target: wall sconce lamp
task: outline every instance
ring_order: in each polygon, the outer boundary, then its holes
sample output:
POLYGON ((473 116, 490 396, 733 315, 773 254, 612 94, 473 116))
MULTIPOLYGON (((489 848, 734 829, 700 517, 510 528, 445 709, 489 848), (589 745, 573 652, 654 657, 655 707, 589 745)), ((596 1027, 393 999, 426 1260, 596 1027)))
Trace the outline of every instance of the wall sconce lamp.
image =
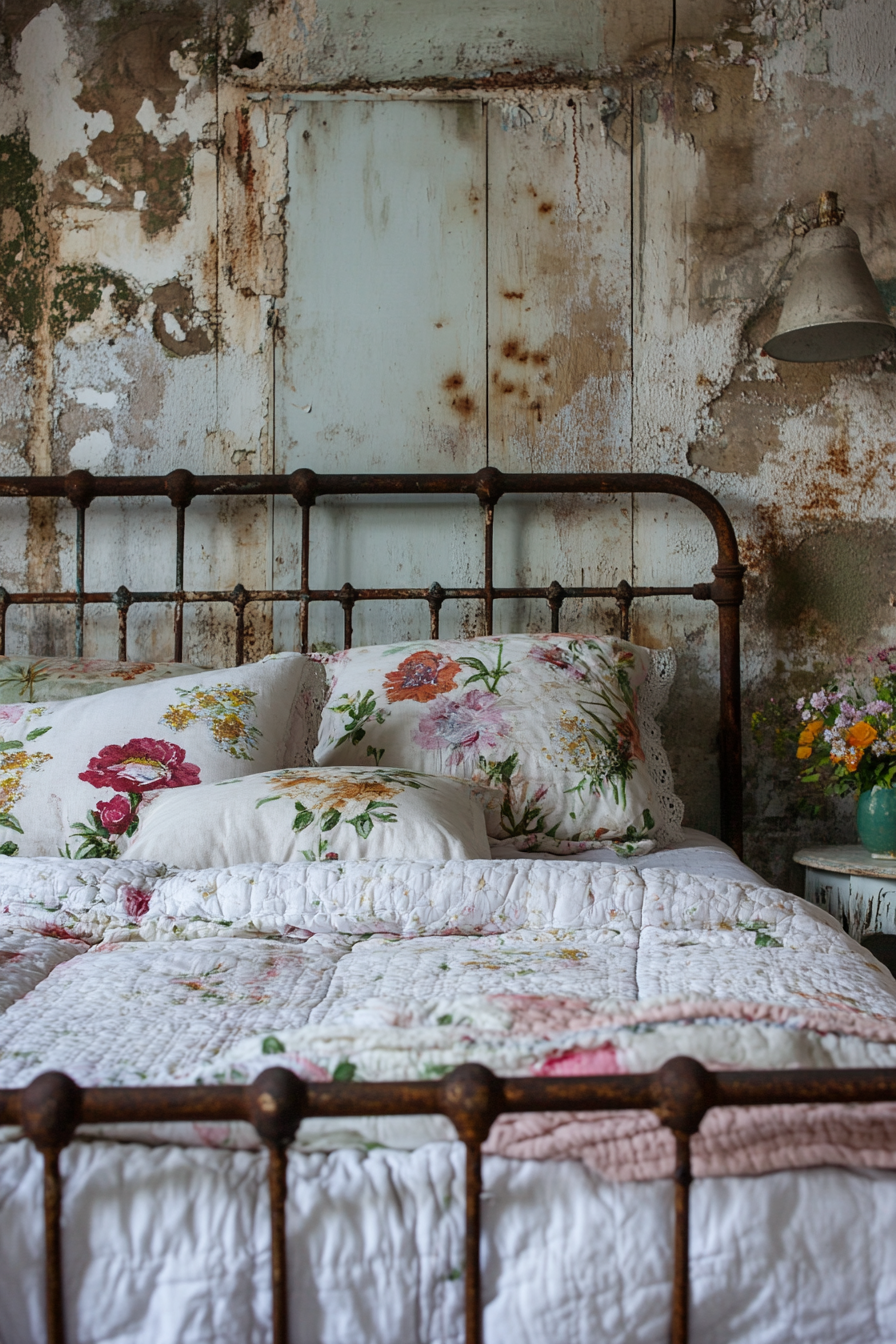
POLYGON ((765 352, 777 360, 807 362, 842 360, 872 355, 886 347, 896 345, 896 331, 860 251, 856 231, 842 225, 843 213, 838 207, 836 192, 823 192, 819 198, 818 223, 802 240, 801 260, 785 300, 777 332, 765 345, 765 352))

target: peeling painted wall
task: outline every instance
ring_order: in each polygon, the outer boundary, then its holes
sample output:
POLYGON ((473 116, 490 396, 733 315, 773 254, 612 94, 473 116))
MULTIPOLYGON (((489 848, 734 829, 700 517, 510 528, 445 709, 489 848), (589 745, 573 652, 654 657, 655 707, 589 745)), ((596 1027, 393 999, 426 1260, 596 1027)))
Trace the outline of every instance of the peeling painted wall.
MULTIPOLYGON (((733 516, 750 570, 744 640, 746 718, 772 696, 788 701, 855 651, 896 639, 894 469, 896 450, 896 363, 890 357, 816 366, 777 364, 761 351, 775 324, 819 190, 837 189, 887 303, 896 305, 896 11, 889 0, 566 0, 560 22, 555 7, 463 0, 448 7, 380 0, 361 10, 346 0, 195 0, 188 4, 6 0, 0 26, 0 472, 283 470, 327 462, 345 471, 380 467, 669 470, 691 475, 719 495, 733 516), (389 186, 389 149, 378 145, 363 99, 418 113, 436 197, 465 154, 467 194, 443 205, 473 240, 438 280, 406 335, 360 341, 371 310, 345 290, 328 333, 346 356, 337 376, 310 334, 310 312, 334 310, 323 274, 338 245, 364 238, 371 267, 386 265, 403 201, 389 186), (308 161, 309 144, 336 144, 368 157, 358 223, 327 231, 324 166, 308 161), (385 396, 387 355, 406 376, 404 397, 385 396), (445 121, 438 158, 429 139, 436 114, 445 121)), ((679 648, 682 672, 668 739, 691 821, 712 828, 714 609, 686 604, 637 612, 637 636, 679 648)), ((259 504, 194 504, 190 584, 223 586, 284 581, 296 558, 285 518, 259 504)), ((853 838, 849 807, 827 804, 814 820, 799 813, 791 766, 747 742, 748 858, 772 879, 797 883, 788 857, 799 842, 853 838)), ((679 506, 627 502, 599 539, 606 575, 637 578, 689 583, 706 572, 711 550, 679 506)), ((170 506, 94 506, 87 584, 151 586, 172 533, 170 506)), ((0 563, 7 588, 71 585, 69 511, 41 502, 3 507, 0 563)), ((563 504, 539 522, 525 547, 509 528, 497 560, 522 581, 575 576, 596 551, 580 509, 563 504)), ((11 647, 69 651, 67 620, 19 610, 10 624, 11 647)), ((195 612, 186 634, 189 658, 226 663, 230 636, 211 612, 195 612)), ((380 519, 388 563, 408 565, 411 540, 433 535, 428 514, 380 519)), ((152 617, 133 614, 134 645, 144 657, 169 655, 169 633, 152 617)), ((250 638, 256 654, 293 634, 283 614, 252 612, 250 638)), ((321 565, 381 562, 359 543, 324 537, 321 565)), ((459 516, 445 532, 443 560, 470 563, 470 523, 459 516)), ((368 635, 399 633, 411 616, 373 612, 368 635)), ((93 621, 88 652, 112 652, 112 620, 93 621)), ((459 628, 474 628, 475 612, 458 613, 459 628)))

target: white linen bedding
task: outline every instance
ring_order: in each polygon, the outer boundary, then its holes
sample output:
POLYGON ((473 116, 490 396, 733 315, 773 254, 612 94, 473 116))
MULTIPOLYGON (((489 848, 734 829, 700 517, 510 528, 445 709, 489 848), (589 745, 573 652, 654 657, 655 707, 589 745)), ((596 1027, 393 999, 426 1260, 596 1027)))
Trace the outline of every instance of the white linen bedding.
MULTIPOLYGON (((267 1344, 270 1314, 268 1211, 262 1154, 80 1142, 65 1152, 64 1249, 69 1338, 79 1344, 267 1344)), ((896 1337, 896 1175, 828 1169, 694 1182, 691 1198, 691 1344, 891 1344, 896 1337)), ((462 1275, 463 1149, 439 1142, 406 1154, 384 1150, 294 1156, 290 1159, 288 1219, 292 1344, 462 1344, 462 1275)), ((484 1160, 483 1259, 486 1344, 667 1344, 671 1295, 671 1182, 613 1183, 573 1161, 543 1163, 491 1157, 484 1160)), ((0 1257, 1 1344, 34 1344, 42 1338, 40 1164, 24 1141, 0 1153, 0 1219, 5 1230, 0 1257)))
MULTIPOLYGON (((896 981, 822 912, 766 887, 735 858, 686 835, 681 848, 627 862, 554 860, 260 865, 192 873, 118 860, 7 860, 0 872, 0 944, 16 954, 0 964, 0 993, 12 968, 17 977, 0 1018, 0 1086, 20 1086, 48 1068, 62 1068, 83 1084, 245 1079, 274 1063, 288 1064, 307 1077, 435 1077, 473 1057, 506 1074, 642 1071, 684 1052, 718 1068, 896 1063, 896 981)), ((896 1337, 896 1286, 888 1235, 896 1209, 896 1176, 824 1163, 885 1167, 894 1108, 868 1108, 864 1124, 831 1113, 749 1132, 711 1112, 694 1146, 695 1171, 721 1173, 693 1187, 694 1341, 838 1340, 880 1344, 896 1337)), ((263 1339, 268 1311, 268 1235, 260 1154, 221 1150, 253 1142, 245 1126, 130 1130, 162 1146, 80 1142, 65 1153, 66 1275, 72 1337, 82 1344, 263 1339)), ((670 1199, 666 1134, 645 1114, 625 1134, 589 1117, 501 1120, 489 1140, 485 1252, 486 1340, 653 1341, 669 1329, 670 1199)), ((460 1340, 461 1154, 445 1121, 436 1118, 302 1125, 302 1145, 330 1150, 291 1155, 290 1227, 295 1340, 460 1340)), ((6 1229, 0 1252, 0 1342, 12 1344, 40 1339, 39 1166, 28 1145, 10 1134, 0 1148, 0 1219, 6 1229)))

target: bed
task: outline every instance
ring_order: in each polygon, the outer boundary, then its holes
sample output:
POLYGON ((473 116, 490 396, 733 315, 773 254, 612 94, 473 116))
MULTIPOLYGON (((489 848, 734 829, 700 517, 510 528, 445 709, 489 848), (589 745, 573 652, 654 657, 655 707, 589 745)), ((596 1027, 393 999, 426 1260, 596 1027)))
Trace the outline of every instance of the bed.
POLYGON ((97 698, 39 701, 48 665, 17 667, 22 703, 5 709, 0 899, 0 1157, 0 1341, 397 1340, 817 1340, 882 1341, 896 1338, 891 1228, 895 1201, 896 981, 826 914, 768 886, 742 863, 738 620, 743 576, 733 529, 719 502, 689 479, 638 475, 507 475, 488 469, 467 477, 229 476, 6 478, 0 496, 67 498, 75 512, 75 584, 69 593, 0 592, 0 641, 13 606, 70 606, 80 658, 87 607, 113 604, 119 616, 119 670, 92 668, 97 698), (689 586, 499 586, 493 581, 494 511, 505 495, 612 497, 634 492, 682 496, 706 515, 719 548, 712 577, 689 586), (628 642, 631 603, 662 595, 714 602, 719 612, 721 840, 675 826, 650 725, 641 718, 664 663, 628 642), (470 495, 483 507, 485 551, 481 586, 313 589, 312 516, 329 496, 470 495), (284 497, 295 501, 301 571, 296 589, 185 590, 186 511, 200 496, 284 497), (514 740, 509 727, 534 698, 547 722, 551 693, 598 681, 622 699, 610 747, 624 749, 627 790, 560 788, 576 830, 520 772, 533 722, 514 740), (96 498, 166 496, 174 507, 174 585, 158 592, 88 591, 84 583, 89 507, 96 498), (346 652, 243 663, 245 612, 255 602, 293 604, 305 655, 313 603, 339 604, 346 652), (128 614, 142 603, 173 610, 175 666, 160 681, 108 691, 99 683, 128 667, 128 614), (427 604, 431 639, 381 651, 351 650, 357 604, 386 598, 427 604), (235 666, 223 678, 182 664, 185 607, 228 602, 235 612, 235 666), (565 601, 596 596, 618 606, 618 632, 593 638, 560 633, 565 601), (492 636, 496 603, 541 598, 550 617, 545 635, 492 636), (463 646, 440 639, 440 610, 451 600, 481 601, 486 635, 463 646), (25 771, 47 780, 77 749, 89 754, 69 817, 60 786, 27 796, 25 771), (398 814, 437 790, 435 840, 417 811, 403 833, 398 814), (82 746, 114 731, 116 713, 135 735, 127 745, 82 746), (53 858, 47 816, 76 849, 53 858), (366 700, 372 666, 386 697, 366 700), (443 784, 418 766, 437 759, 443 784))

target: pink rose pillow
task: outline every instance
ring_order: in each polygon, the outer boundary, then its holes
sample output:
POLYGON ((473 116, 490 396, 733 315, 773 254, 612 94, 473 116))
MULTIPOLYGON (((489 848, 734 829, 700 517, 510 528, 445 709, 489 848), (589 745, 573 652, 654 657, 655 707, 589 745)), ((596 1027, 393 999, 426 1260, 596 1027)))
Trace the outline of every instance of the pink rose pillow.
POLYGON ((164 791, 224 780, 295 764, 295 706, 301 705, 304 682, 319 669, 299 654, 281 654, 259 663, 225 671, 204 672, 105 692, 78 700, 0 706, 0 854, 29 856, 116 857, 138 830, 145 806, 164 791))
POLYGON ((328 691, 315 758, 318 765, 367 765, 464 776, 481 786, 489 837, 525 850, 565 853, 609 845, 624 855, 652 850, 659 807, 639 736, 638 691, 652 667, 650 650, 610 637, 507 635, 463 641, 442 641, 362 648, 318 657, 327 671, 328 691))

